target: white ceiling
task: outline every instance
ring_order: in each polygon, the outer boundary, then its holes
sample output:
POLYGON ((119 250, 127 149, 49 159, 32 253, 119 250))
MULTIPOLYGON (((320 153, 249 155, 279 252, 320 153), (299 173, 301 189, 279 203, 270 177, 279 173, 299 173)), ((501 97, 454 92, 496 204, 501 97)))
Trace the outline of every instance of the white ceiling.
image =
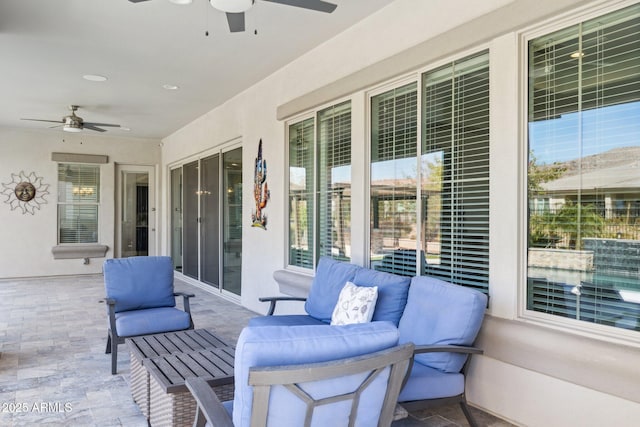
MULTIPOLYGON (((329 14, 258 0, 246 14, 246 32, 230 34, 224 14, 212 8, 206 0, 194 0, 191 5, 179 6, 164 0, 153 0, 136 4, 123 0, 0 0, 0 126, 45 129, 55 124, 20 120, 24 118, 59 120, 69 113, 68 106, 75 103, 81 107, 77 114, 89 122, 115 123, 132 130, 109 128, 103 135, 151 138, 163 138, 267 76, 287 63, 385 6, 394 0, 327 0, 339 6, 329 14), (107 82, 96 83, 82 79, 87 73, 108 76, 107 82), (178 85, 178 91, 162 89, 165 84, 178 85)), ((62 132, 60 127, 50 132, 62 132)))

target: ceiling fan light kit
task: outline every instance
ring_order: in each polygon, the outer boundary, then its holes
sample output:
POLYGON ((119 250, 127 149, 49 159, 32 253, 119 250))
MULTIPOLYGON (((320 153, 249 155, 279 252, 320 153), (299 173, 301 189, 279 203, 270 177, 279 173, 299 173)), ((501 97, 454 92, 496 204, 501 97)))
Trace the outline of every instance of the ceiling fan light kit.
POLYGON ((210 0, 211 6, 220 11, 227 13, 239 13, 244 12, 251 8, 254 4, 254 0, 210 0))
POLYGON ((76 123, 68 123, 63 126, 63 131, 75 133, 83 131, 82 130, 82 128, 76 123))

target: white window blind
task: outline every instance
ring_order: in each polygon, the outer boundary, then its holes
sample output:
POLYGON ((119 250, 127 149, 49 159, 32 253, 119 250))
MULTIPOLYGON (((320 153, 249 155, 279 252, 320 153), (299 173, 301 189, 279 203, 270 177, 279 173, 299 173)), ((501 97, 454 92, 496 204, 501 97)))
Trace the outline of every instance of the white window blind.
POLYGON ((372 162, 377 162, 405 158, 415 158, 416 154, 417 128, 417 96, 416 85, 412 83, 376 96, 372 98, 372 147, 371 154, 372 162))
POLYGON ((423 275, 435 276, 454 283, 487 291, 489 279, 489 63, 487 51, 423 74, 423 133, 421 155, 422 246, 426 252, 421 270, 423 275))
POLYGON ((416 274, 416 254, 417 242, 416 238, 417 152, 417 84, 411 83, 371 97, 371 145, 370 234, 370 256, 371 266, 378 270, 411 276, 416 274))
POLYGON ((307 268, 313 268, 313 261, 314 199, 314 118, 307 119, 289 126, 289 265, 307 268))
POLYGON ((640 5, 634 5, 529 41, 528 180, 529 215, 528 220, 528 277, 527 308, 534 311, 627 329, 640 330, 640 129, 640 5))
POLYGON ((98 165, 58 163, 58 243, 98 243, 98 210, 100 197, 99 193, 100 183, 100 169, 98 165))
POLYGON ((317 174, 318 222, 317 239, 319 256, 327 256, 346 261, 350 261, 350 252, 351 238, 350 234, 351 176, 351 109, 350 102, 346 102, 318 112, 318 163, 317 174))

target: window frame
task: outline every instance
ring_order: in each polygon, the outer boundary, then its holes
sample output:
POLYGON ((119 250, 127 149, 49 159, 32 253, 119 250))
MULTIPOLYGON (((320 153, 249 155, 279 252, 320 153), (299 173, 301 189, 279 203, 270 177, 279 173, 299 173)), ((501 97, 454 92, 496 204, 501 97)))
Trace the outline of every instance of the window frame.
POLYGON ((529 143, 529 111, 530 107, 529 90, 529 43, 536 39, 606 15, 637 4, 635 0, 629 0, 611 4, 603 4, 588 6, 560 15, 555 18, 516 32, 519 70, 518 76, 519 136, 520 145, 519 162, 519 229, 518 233, 520 254, 519 258, 517 297, 517 319, 563 331, 567 331, 585 336, 617 342, 640 342, 640 335, 637 331, 536 311, 527 308, 528 291, 529 207, 528 177, 529 143))
MULTIPOLYGON (((371 228, 371 166, 372 158, 371 147, 373 135, 372 99, 376 96, 410 84, 415 84, 417 93, 416 160, 416 200, 421 201, 422 194, 423 172, 420 161, 422 154, 422 149, 424 133, 424 91, 423 78, 426 74, 443 68, 455 63, 464 63, 469 60, 486 54, 488 62, 487 67, 489 75, 489 94, 488 103, 491 108, 491 45, 483 43, 473 48, 462 51, 414 71, 406 76, 387 82, 366 92, 366 122, 367 130, 366 151, 366 162, 365 169, 367 173, 366 192, 366 222, 365 255, 366 265, 371 269, 371 241, 372 237, 371 228)), ((492 253, 488 242, 486 246, 487 256, 487 281, 476 288, 490 295, 492 253)), ((422 274, 420 258, 420 253, 423 249, 423 242, 422 229, 418 226, 416 230, 416 259, 417 275, 422 274)), ((487 232, 490 239, 492 208, 490 188, 491 170, 489 162, 488 173, 488 211, 487 232)), ((416 213, 415 225, 420 224, 423 213, 423 207, 421 202, 416 204, 416 213)), ((489 116, 489 138, 487 152, 491 163, 491 130, 492 122, 489 116)))
POLYGON ((56 242, 57 246, 70 246, 93 245, 98 245, 101 237, 101 225, 100 227, 102 188, 103 175, 101 165, 96 163, 91 163, 67 161, 60 161, 56 163, 57 192, 56 197, 56 242), (97 188, 97 200, 94 202, 86 202, 82 203, 76 202, 60 202, 60 190, 61 182, 68 182, 66 181, 60 181, 58 178, 60 167, 64 165, 77 165, 96 168, 98 177, 97 188), (95 241, 89 242, 61 242, 61 223, 60 208, 63 206, 96 206, 96 215, 95 228, 96 237, 95 241))
MULTIPOLYGON (((322 112, 334 107, 338 107, 344 104, 349 104, 351 133, 351 139, 353 142, 353 133, 354 114, 353 107, 354 103, 353 94, 319 106, 310 111, 307 111, 302 114, 293 117, 285 121, 285 173, 284 180, 286 187, 286 195, 284 198, 285 226, 285 265, 288 270, 308 273, 315 270, 319 259, 318 251, 319 239, 319 232, 318 230, 319 218, 318 190, 319 186, 319 157, 318 153, 319 145, 319 119, 322 112), (310 119, 313 119, 313 210, 312 214, 314 221, 314 225, 309 230, 312 234, 312 268, 302 266, 291 264, 291 248, 290 244, 291 240, 290 213, 290 132, 291 127, 310 119)), ((353 150, 350 151, 350 167, 353 167, 353 150)), ((352 173, 351 169, 350 176, 350 181, 353 185, 352 173)), ((348 243, 353 247, 352 240, 348 243)))
MULTIPOLYGON (((290 152, 290 130, 292 126, 310 119, 313 119, 313 151, 316 147, 317 123, 316 115, 319 109, 295 117, 285 122, 285 171, 286 197, 284 197, 285 227, 285 264, 288 269, 304 272, 315 271, 316 262, 315 225, 310 229, 313 234, 312 239, 313 244, 311 249, 312 255, 312 269, 297 265, 291 264, 290 253, 291 249, 290 206, 290 162, 289 158, 290 152)), ((311 190, 315 201, 315 197, 317 185, 315 176, 316 172, 315 153, 313 163, 314 168, 313 189, 311 190)), ((316 219, 316 207, 314 202, 312 217, 316 219)))
MULTIPOLYGON (((372 160, 373 122, 373 100, 378 96, 412 84, 415 85, 416 97, 416 148, 415 155, 418 160, 420 148, 422 129, 422 123, 420 119, 422 99, 421 80, 422 70, 417 70, 409 75, 383 84, 366 92, 366 131, 365 151, 366 155, 364 168, 366 172, 365 223, 365 252, 364 254, 365 264, 368 268, 372 268, 371 252, 372 236, 371 228, 372 192, 372 176, 371 172, 372 160)), ((418 259, 421 242, 421 229, 418 227, 416 238, 416 265, 418 265, 418 259)), ((415 175, 416 183, 420 182, 422 178, 420 169, 417 160, 415 164, 417 170, 415 175)), ((416 203, 415 219, 418 220, 422 214, 420 203, 416 203)), ((416 184, 415 192, 416 200, 418 200, 420 195, 418 185, 416 184)))

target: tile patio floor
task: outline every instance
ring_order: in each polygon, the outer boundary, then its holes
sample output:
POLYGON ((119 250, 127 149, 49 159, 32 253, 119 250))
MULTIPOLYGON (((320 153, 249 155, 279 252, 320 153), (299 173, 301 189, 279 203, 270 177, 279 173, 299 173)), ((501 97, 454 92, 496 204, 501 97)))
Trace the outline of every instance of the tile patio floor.
MULTIPOLYGON (((105 355, 106 333, 105 304, 100 302, 104 294, 102 275, 85 276, 8 280, 0 280, 0 426, 147 426, 147 422, 132 399, 129 388, 129 356, 125 345, 119 346, 118 375, 110 375, 110 355, 105 355)), ((192 314, 197 328, 211 328, 228 341, 235 342, 242 328, 255 313, 183 282, 176 281, 176 290, 184 290, 197 294, 192 301, 192 314)), ((426 427, 467 426, 466 421, 458 405, 428 412, 412 413, 407 419, 395 422, 392 427, 426 427)), ((472 408, 482 426, 506 427, 512 424, 472 408)))

